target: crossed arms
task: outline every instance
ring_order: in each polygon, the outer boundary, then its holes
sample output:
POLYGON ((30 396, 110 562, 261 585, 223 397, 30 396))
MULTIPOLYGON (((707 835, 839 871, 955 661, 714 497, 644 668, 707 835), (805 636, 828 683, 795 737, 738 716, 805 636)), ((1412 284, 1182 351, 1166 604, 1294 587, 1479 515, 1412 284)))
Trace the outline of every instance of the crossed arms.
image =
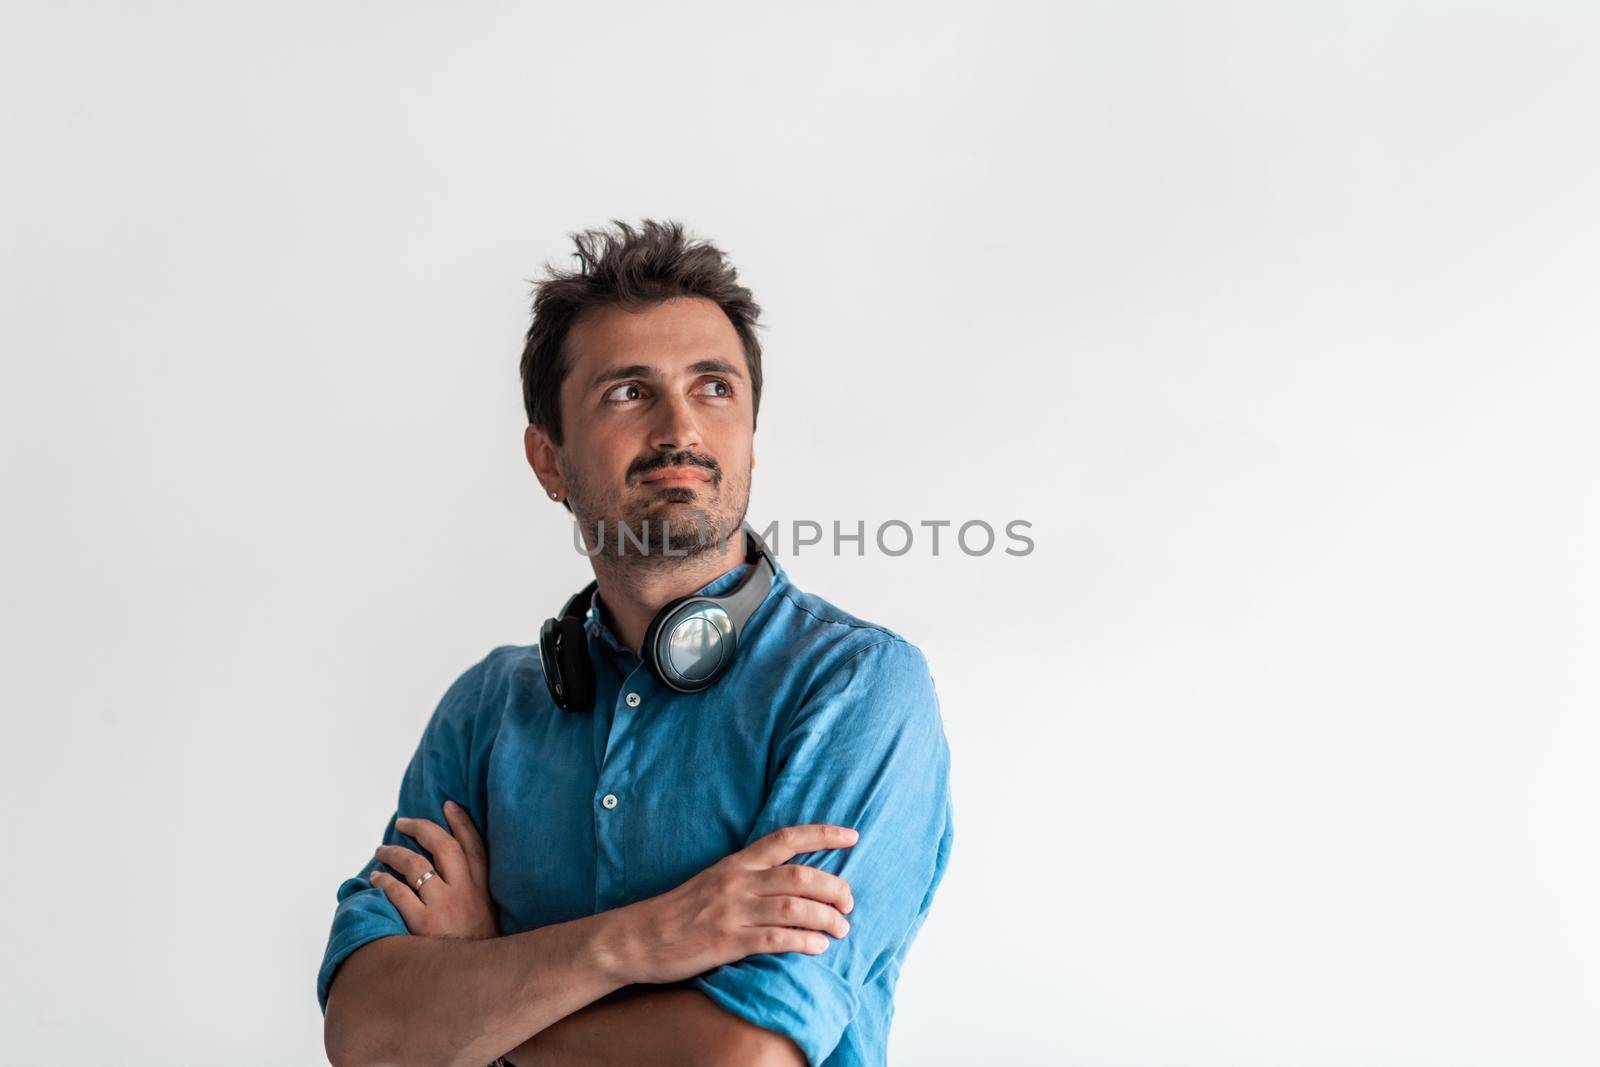
POLYGON ((427 820, 399 819, 433 855, 435 872, 417 893, 411 887, 431 866, 422 856, 398 846, 382 846, 378 855, 408 876, 408 885, 384 874, 374 879, 405 919, 410 935, 376 939, 351 954, 329 992, 324 1041, 334 1067, 372 1064, 481 1066, 503 1053, 518 1067, 542 1064, 746 1064, 758 1067, 805 1067, 806 1057, 792 1040, 724 1011, 701 992, 683 988, 651 990, 587 1007, 633 983, 674 983, 756 952, 826 952, 827 932, 844 937, 853 900, 847 882, 825 871, 784 862, 803 852, 852 846, 855 833, 833 825, 784 827, 712 866, 671 892, 592 916, 500 938, 473 933, 489 909, 487 851, 465 812, 452 807, 445 813, 456 835, 427 820))
POLYGON ((402 783, 399 811, 429 818, 392 819, 383 839, 395 847, 406 833, 431 854, 437 873, 413 891, 428 862, 405 848, 377 853, 405 879, 346 880, 318 979, 327 1051, 336 1067, 370 1064, 483 1065, 502 1055, 515 1064, 699 1064, 820 1065, 840 1043, 875 976, 894 969, 925 915, 948 858, 952 832, 948 788, 949 756, 932 682, 920 652, 899 638, 875 637, 831 667, 776 733, 768 794, 743 847, 668 893, 587 917, 499 938, 486 915, 487 858, 465 812, 444 807, 449 797, 484 805, 481 738, 493 738, 494 654, 458 679, 433 716, 402 783), (860 832, 854 845, 836 834, 840 826, 860 832))

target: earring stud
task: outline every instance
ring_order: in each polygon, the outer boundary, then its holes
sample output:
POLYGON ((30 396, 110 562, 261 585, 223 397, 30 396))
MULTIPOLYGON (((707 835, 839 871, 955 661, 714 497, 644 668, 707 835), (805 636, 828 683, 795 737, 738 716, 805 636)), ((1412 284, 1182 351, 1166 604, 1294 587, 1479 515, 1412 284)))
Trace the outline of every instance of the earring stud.
POLYGON ((552 500, 556 500, 560 498, 556 491, 550 491, 549 495, 552 500))

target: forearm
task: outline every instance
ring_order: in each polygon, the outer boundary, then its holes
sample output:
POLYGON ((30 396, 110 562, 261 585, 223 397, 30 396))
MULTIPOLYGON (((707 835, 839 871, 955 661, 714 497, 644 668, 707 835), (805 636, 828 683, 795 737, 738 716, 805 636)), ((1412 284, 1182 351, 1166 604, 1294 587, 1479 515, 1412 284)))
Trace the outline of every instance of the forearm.
POLYGON ((619 997, 592 1004, 539 1032, 505 1056, 516 1067, 715 1067, 732 1064, 741 1067, 807 1067, 803 1053, 787 1038, 757 1026, 720 1008, 699 990, 679 986, 635 987, 619 997))
POLYGON ((361 947, 343 962, 330 989, 325 1024, 325 1050, 335 1067, 418 1065, 422 1067, 480 1067, 565 1017, 628 983, 611 950, 612 911, 500 938, 465 940, 405 935, 381 938, 361 947))

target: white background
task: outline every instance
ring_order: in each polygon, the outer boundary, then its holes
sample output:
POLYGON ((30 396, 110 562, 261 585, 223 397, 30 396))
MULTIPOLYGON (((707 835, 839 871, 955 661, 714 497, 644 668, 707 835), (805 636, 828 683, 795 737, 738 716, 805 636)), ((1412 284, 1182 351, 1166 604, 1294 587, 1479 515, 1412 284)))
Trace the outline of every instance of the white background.
POLYGON ((903 976, 890 1051, 896 1064, 1572 1065, 1600 1059, 1596 623, 1597 178, 1597 16, 1586 4, 848 4, 844 5, 7 4, 0 38, 4 524, 1 1062, 27 1064, 321 1063, 314 981, 339 883, 370 857, 423 724, 449 682, 495 644, 527 642, 588 571, 523 461, 517 363, 531 277, 570 252, 569 232, 617 218, 674 217, 726 249, 766 310, 766 369, 752 520, 1031 520, 1031 556, 932 554, 782 557, 797 583, 918 642, 932 662, 953 753, 957 834, 950 872, 903 976))

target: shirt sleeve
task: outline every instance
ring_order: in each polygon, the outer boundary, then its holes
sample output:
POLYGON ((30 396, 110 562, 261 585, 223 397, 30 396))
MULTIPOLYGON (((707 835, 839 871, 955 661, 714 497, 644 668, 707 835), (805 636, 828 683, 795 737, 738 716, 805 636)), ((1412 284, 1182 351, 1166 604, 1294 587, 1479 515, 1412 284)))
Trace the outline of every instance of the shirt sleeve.
POLYGON ((934 684, 921 651, 899 637, 891 636, 856 652, 832 671, 799 709, 777 743, 775 780, 747 844, 783 826, 807 823, 834 823, 855 828, 860 836, 852 847, 800 854, 788 862, 831 871, 850 883, 855 903, 849 932, 818 955, 795 952, 755 954, 708 971, 689 982, 726 1010, 794 1039, 813 1065, 823 1064, 858 1011, 862 988, 897 963, 922 925, 948 861, 954 826, 949 791, 949 752, 934 684))
MULTIPOLYGON (((426 856, 430 854, 415 839, 396 830, 396 819, 401 816, 429 819, 448 828, 442 806, 447 798, 462 804, 482 831, 483 799, 476 794, 471 767, 475 736, 481 728, 479 712, 485 672, 493 653, 461 675, 449 688, 437 706, 403 775, 396 810, 388 821, 380 843, 403 846, 426 856)), ((337 889, 337 904, 317 980, 317 999, 325 1015, 331 984, 339 966, 354 950, 381 937, 409 934, 404 921, 381 889, 371 885, 370 875, 384 865, 371 856, 356 875, 345 880, 337 889)))

